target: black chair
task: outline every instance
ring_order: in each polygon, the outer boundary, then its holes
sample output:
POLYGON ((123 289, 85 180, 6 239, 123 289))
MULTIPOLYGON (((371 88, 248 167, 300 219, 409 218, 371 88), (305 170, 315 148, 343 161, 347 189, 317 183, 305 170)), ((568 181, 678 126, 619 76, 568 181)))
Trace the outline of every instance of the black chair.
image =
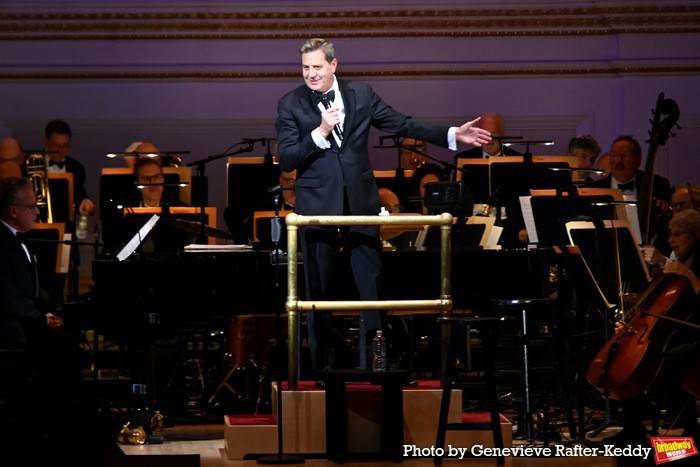
MULTIPOLYGON (((447 430, 492 430, 494 445, 502 453, 504 445, 501 427, 496 384, 492 358, 494 349, 494 337, 500 317, 453 316, 455 317, 438 317, 438 323, 444 326, 449 326, 449 338, 446 364, 442 384, 443 389, 438 424, 435 452, 443 449, 447 430), (447 422, 452 389, 457 388, 466 389, 474 386, 454 382, 455 376, 455 359, 459 352, 459 343, 464 341, 456 336, 456 332, 461 332, 466 340, 468 331, 473 327, 480 331, 483 357, 483 373, 486 386, 490 418, 489 423, 473 422, 463 422, 451 423, 447 422)), ((502 466, 505 462, 505 457, 501 454, 497 458, 497 464, 502 466)), ((442 456, 435 456, 434 465, 442 465, 442 456)))

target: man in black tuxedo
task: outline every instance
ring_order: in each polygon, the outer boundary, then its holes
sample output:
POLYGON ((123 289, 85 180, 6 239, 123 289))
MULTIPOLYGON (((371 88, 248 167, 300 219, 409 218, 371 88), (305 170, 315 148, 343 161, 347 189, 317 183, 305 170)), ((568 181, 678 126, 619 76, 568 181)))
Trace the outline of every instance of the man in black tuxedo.
POLYGON ((29 365, 28 370, 37 384, 36 389, 49 391, 55 395, 61 392, 74 390, 81 379, 81 352, 75 340, 64 329, 64 322, 55 310, 50 310, 47 297, 40 287, 35 258, 20 236, 33 227, 39 213, 32 184, 27 178, 9 177, 0 181, 0 349, 23 349, 27 351, 29 365))
MULTIPOLYGON (((300 48, 304 84, 280 98, 276 125, 280 165, 283 171, 297 170, 295 211, 302 215, 376 215, 381 211, 378 191, 369 158, 368 139, 371 126, 386 132, 415 138, 455 150, 457 142, 480 146, 490 141, 490 132, 476 127, 477 119, 456 128, 413 118, 391 109, 367 84, 338 80, 335 76, 337 61, 332 43, 324 39, 309 39, 300 48)), ((300 229, 300 237, 306 283, 307 300, 333 300, 333 282, 335 258, 341 243, 349 255, 354 281, 361 300, 376 300, 381 298, 383 268, 381 254, 382 250, 378 226, 350 226, 339 236, 337 227, 311 226, 300 229)), ((313 367, 317 370, 332 368, 335 362, 331 342, 330 312, 307 313, 313 367)), ((367 368, 366 351, 374 331, 383 327, 381 313, 374 311, 365 311, 360 314, 359 332, 360 368, 367 368)))
MULTIPOLYGON (((625 197, 635 201, 647 199, 648 194, 641 192, 645 172, 639 169, 642 159, 642 151, 639 143, 633 136, 623 135, 616 138, 613 142, 609 153, 611 168, 611 174, 586 186, 600 188, 617 188, 621 189, 625 197)), ((671 201, 672 189, 669 180, 654 173, 652 200, 654 205, 667 207, 671 201)), ((660 236, 659 246, 666 252, 667 235, 665 235, 666 225, 655 225, 650 226, 651 232, 657 232, 660 236)), ((645 227, 640 218, 640 227, 644 236, 645 227)))
MULTIPOLYGON (((126 198, 128 205, 123 208, 128 212, 133 207, 163 208, 160 215, 168 217, 167 207, 185 207, 189 205, 177 199, 168 198, 165 192, 165 176, 159 160, 155 158, 145 157, 139 159, 134 166, 134 193, 126 198)), ((139 231, 145 224, 149 217, 130 215, 124 216, 123 209, 116 209, 103 222, 104 253, 118 253, 139 231)), ((196 242, 196 235, 179 229, 161 221, 154 228, 147 238, 143 239, 140 252, 145 253, 178 253, 185 245, 196 242)))
POLYGON ((69 156, 72 134, 70 126, 64 120, 52 120, 46 125, 44 133, 45 141, 45 149, 49 158, 47 172, 64 172, 73 174, 73 191, 76 210, 79 214, 88 215, 92 215, 95 209, 95 205, 89 196, 85 188, 86 178, 86 172, 84 166, 77 160, 69 156))

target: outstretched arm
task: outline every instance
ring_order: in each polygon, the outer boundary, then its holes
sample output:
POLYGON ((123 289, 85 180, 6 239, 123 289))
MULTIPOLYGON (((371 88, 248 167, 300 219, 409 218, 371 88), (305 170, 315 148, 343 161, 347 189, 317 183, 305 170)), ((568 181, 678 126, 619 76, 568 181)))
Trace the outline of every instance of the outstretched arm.
POLYGON ((458 142, 472 145, 478 147, 488 144, 491 140, 491 133, 488 131, 478 127, 477 124, 480 121, 481 117, 480 117, 468 122, 457 128, 455 135, 458 142))

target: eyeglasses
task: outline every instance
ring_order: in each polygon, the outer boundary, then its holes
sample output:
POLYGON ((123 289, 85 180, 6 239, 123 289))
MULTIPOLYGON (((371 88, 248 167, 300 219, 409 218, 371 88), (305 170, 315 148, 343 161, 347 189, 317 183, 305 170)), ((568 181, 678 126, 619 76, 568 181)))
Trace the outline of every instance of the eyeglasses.
POLYGON ((670 206, 673 211, 685 209, 692 207, 691 206, 690 200, 682 200, 684 201, 670 203, 670 206))
POLYGON ((18 204, 15 206, 22 207, 32 210, 37 210, 38 208, 37 202, 32 204, 18 204))
POLYGON ((382 206, 387 212, 392 213, 399 213, 403 211, 403 207, 399 205, 393 205, 383 204, 382 206))
POLYGON ((676 238, 688 233, 689 232, 683 231, 671 231, 670 233, 670 237, 676 238))
POLYGON ((622 160, 633 159, 635 156, 633 154, 627 153, 610 153, 610 158, 613 159, 618 160, 616 159, 622 160))
POLYGON ((164 179, 164 175, 162 174, 156 174, 152 175, 143 175, 139 177, 139 181, 143 183, 151 183, 160 181, 164 179))

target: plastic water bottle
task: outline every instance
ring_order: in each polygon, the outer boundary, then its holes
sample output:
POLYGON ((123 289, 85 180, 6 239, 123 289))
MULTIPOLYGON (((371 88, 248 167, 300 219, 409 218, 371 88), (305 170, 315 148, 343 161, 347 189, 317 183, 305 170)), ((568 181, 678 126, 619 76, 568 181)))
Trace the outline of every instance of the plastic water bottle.
POLYGON ((84 214, 80 214, 78 218, 76 229, 76 237, 81 240, 87 238, 88 232, 88 217, 84 214))
POLYGON ((150 411, 149 405, 146 399, 147 389, 147 385, 143 384, 132 384, 132 396, 128 407, 130 427, 134 429, 138 427, 142 427, 147 435, 150 435, 152 431, 150 411))
POLYGON ((387 345, 386 338, 383 334, 383 330, 377 330, 376 334, 373 340, 373 347, 372 370, 375 371, 386 371, 387 365, 387 345))

